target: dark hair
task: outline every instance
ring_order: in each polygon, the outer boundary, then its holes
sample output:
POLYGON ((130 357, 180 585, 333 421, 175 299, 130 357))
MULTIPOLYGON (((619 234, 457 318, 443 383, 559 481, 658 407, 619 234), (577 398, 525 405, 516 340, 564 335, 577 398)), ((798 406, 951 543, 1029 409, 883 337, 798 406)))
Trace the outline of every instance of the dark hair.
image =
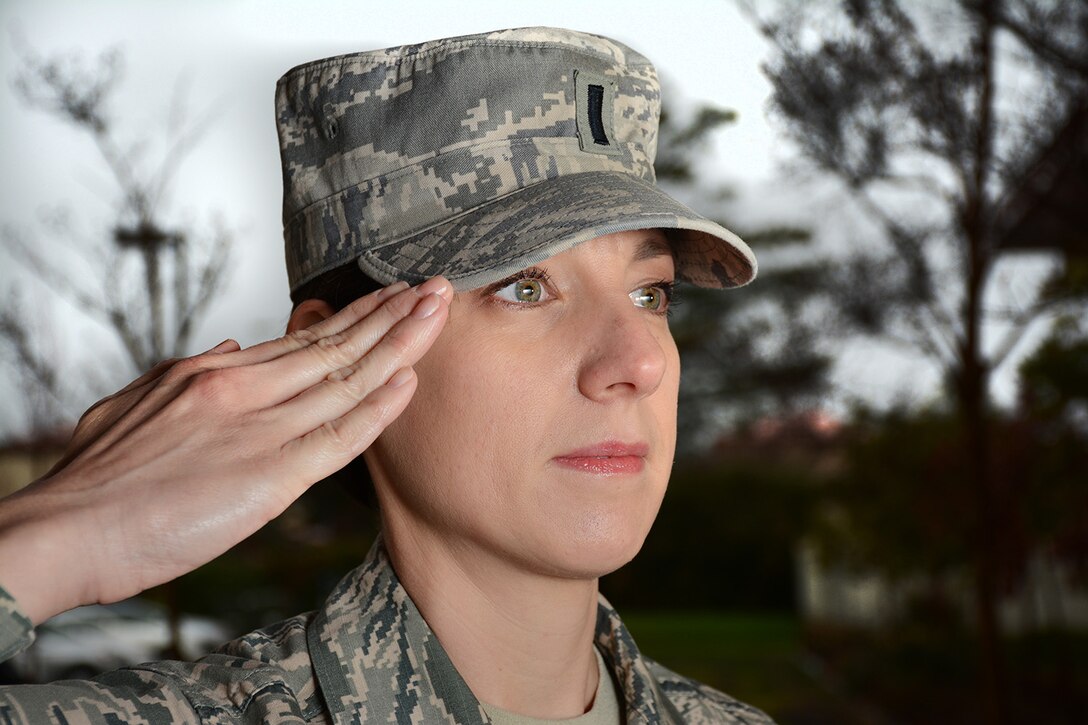
MULTIPOLYGON (((324 273, 302 285, 291 294, 292 311, 303 301, 309 299, 323 300, 338 312, 356 299, 384 286, 363 273, 354 261, 324 273)), ((334 482, 373 511, 378 511, 378 504, 371 476, 364 460, 361 455, 324 480, 334 482)))

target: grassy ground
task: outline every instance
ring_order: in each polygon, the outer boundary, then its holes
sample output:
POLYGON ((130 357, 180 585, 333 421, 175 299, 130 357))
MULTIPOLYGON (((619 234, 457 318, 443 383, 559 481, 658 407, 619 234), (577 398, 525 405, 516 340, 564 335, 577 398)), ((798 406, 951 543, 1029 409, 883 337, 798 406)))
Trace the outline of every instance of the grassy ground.
MULTIPOLYGON (((807 628, 790 615, 726 613, 621 613, 643 653, 679 673, 705 683, 768 712, 780 725, 893 725, 947 723, 966 725, 981 722, 973 640, 964 632, 938 632, 905 626, 884 632, 807 628)), ((1007 671, 1005 703, 1012 721, 1059 725, 1088 722, 1082 713, 1088 712, 1088 633, 1040 633, 1005 640, 1007 671)))
POLYGON ((797 619, 789 615, 729 613, 625 613, 621 615, 643 653, 681 674, 696 679, 764 710, 783 725, 818 725, 836 723, 845 725, 877 721, 866 716, 864 709, 831 692, 811 673, 802 643, 802 631, 797 619))

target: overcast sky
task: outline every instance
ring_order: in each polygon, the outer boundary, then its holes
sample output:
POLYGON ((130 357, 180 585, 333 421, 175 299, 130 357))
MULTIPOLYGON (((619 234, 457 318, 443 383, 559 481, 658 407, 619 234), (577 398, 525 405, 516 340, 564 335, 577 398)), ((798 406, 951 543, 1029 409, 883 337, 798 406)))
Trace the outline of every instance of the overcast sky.
MULTIPOLYGON (((209 128, 178 174, 165 208, 171 221, 190 219, 206 226, 215 213, 237 234, 230 282, 195 334, 192 353, 232 336, 246 346, 282 333, 289 311, 281 238, 279 157, 272 112, 275 81, 293 65, 320 57, 503 28, 536 25, 564 26, 610 36, 639 50, 659 67, 665 101, 682 112, 701 102, 735 109, 739 121, 717 133, 704 170, 708 176, 732 184, 738 195, 728 214, 742 226, 753 227, 764 221, 828 220, 828 209, 842 204, 835 192, 793 189, 778 169, 791 155, 765 117, 769 85, 758 70, 768 48, 749 22, 728 0, 671 0, 664 2, 537 0, 432 0, 389 3, 353 1, 213 0, 181 2, 6 0, 0 7, 0 68, 6 69, 0 91, 0 162, 3 166, 0 222, 33 234, 44 210, 57 204, 71 207, 75 221, 87 229, 104 229, 118 200, 88 138, 17 101, 11 86, 18 39, 43 55, 75 51, 92 60, 103 50, 115 46, 124 53, 125 73, 113 109, 127 138, 147 137, 149 153, 166 126, 170 104, 180 87, 191 115, 209 114, 209 128)), ((933 391, 933 372, 895 355, 874 366, 866 352, 854 351, 845 356, 835 377, 863 397, 885 401, 898 390, 933 391)), ((76 333, 65 327, 62 353, 84 364, 116 365, 121 355, 101 348, 102 331, 84 327, 76 333)), ((26 276, 0 255, 0 289, 26 276)), ((3 406, 0 432, 16 429, 11 406, 3 406)), ((0 380, 0 394, 6 397, 11 381, 0 380)), ((72 311, 58 308, 60 317, 72 317, 72 311)))

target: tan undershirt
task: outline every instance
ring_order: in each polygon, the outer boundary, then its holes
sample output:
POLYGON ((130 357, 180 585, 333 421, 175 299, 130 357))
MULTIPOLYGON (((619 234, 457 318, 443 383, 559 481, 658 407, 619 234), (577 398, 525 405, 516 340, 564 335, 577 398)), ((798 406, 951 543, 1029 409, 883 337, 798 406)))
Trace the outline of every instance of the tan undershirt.
POLYGON ((599 682, 596 695, 590 710, 582 715, 572 718, 555 720, 535 718, 507 711, 486 703, 480 703, 495 725, 546 725, 554 723, 563 723, 567 725, 622 725, 615 686, 609 671, 598 648, 594 645, 599 671, 599 682))

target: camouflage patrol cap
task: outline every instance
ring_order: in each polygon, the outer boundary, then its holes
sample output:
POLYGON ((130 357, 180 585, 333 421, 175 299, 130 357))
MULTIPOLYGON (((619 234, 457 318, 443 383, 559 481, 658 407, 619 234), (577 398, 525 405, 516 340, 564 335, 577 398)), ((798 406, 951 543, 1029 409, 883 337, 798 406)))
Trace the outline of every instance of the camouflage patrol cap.
POLYGON ((622 43, 597 35, 549 27, 527 27, 456 37, 311 61, 288 71, 277 84, 276 111, 284 180, 283 217, 288 274, 292 291, 320 274, 355 260, 364 273, 382 284, 402 279, 414 283, 442 273, 460 290, 482 286, 599 236, 624 230, 663 228, 674 245, 679 277, 703 287, 737 287, 754 279, 757 264, 752 251, 738 236, 668 196, 656 186, 654 169, 660 108, 658 74, 648 59, 622 43))

